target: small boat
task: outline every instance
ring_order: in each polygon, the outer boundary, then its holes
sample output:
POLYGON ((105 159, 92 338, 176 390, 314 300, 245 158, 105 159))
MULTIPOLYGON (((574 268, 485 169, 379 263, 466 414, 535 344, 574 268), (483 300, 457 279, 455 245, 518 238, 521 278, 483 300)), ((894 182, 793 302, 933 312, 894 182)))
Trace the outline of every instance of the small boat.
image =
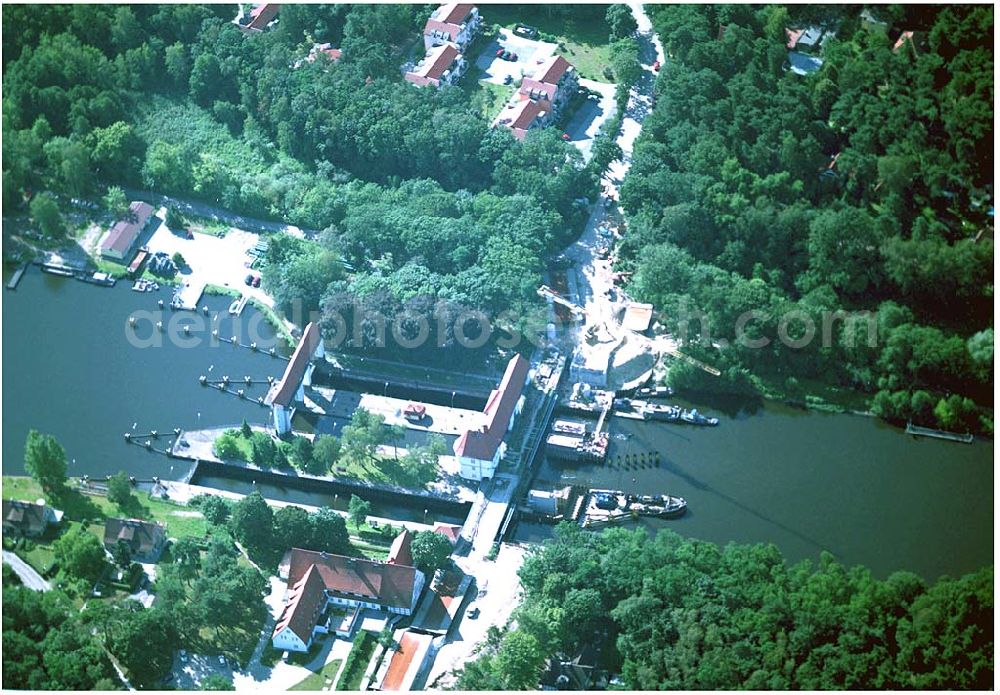
POLYGON ((673 395, 673 388, 666 386, 657 386, 653 387, 644 387, 637 390, 636 395, 641 397, 652 398, 665 398, 673 395))
POLYGON ((640 515, 653 516, 660 518, 676 518, 683 515, 686 511, 686 500, 680 496, 660 495, 658 496, 638 496, 630 499, 630 509, 637 511, 640 515))
POLYGON ((712 417, 707 417, 698 412, 696 408, 689 410, 684 410, 680 415, 680 419, 686 423, 701 426, 715 426, 719 424, 718 418, 712 417))

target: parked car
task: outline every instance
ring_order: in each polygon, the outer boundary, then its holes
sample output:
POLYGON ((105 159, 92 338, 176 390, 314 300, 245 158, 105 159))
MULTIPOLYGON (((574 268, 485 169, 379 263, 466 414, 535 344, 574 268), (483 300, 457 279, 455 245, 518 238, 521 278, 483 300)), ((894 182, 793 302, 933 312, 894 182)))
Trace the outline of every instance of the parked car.
POLYGON ((480 614, 480 610, 478 606, 471 606, 466 614, 469 619, 474 619, 478 618, 480 614))
POLYGON ((245 284, 251 287, 255 276, 251 273, 245 277, 245 284))
POLYGON ((256 275, 253 277, 252 286, 256 288, 260 286, 261 282, 261 277, 260 275, 256 275))
POLYGON ((506 75, 503 81, 504 86, 505 85, 510 85, 514 80, 513 76, 509 74, 507 75, 506 75))
POLYGON ((537 36, 538 32, 536 28, 532 26, 524 24, 517 24, 513 30, 513 34, 526 38, 533 39, 537 36))
POLYGON ((655 72, 659 72, 660 68, 661 68, 661 64, 659 60, 658 60, 654 62, 652 67, 655 72))
POLYGON ((226 661, 224 656, 220 655, 218 658, 220 665, 226 666, 226 661))

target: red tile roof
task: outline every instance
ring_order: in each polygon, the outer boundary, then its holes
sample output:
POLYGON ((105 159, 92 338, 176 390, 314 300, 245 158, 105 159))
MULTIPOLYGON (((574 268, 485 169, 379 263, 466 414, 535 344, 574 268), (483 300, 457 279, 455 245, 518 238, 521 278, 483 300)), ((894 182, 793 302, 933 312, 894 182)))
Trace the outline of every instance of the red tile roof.
POLYGON ((414 658, 419 651, 422 644, 430 639, 430 635, 421 635, 407 631, 401 637, 397 650, 393 654, 388 669, 381 685, 381 689, 385 691, 400 691, 406 685, 405 680, 414 658))
POLYGON ((461 25, 476 6, 472 4, 464 4, 453 3, 442 6, 434 12, 425 24, 424 35, 429 35, 435 30, 446 34, 449 40, 454 40, 461 31, 461 25))
POLYGON ((806 31, 803 29, 790 29, 786 28, 785 30, 788 40, 786 45, 789 50, 791 50, 795 48, 799 40, 806 31))
POLYGON ((475 8, 474 4, 452 3, 441 7, 444 10, 450 7, 450 9, 447 13, 441 20, 447 23, 459 25, 462 24, 475 8))
POLYGON ((462 54, 450 44, 443 44, 428 51, 422 65, 406 73, 405 77, 409 81, 422 86, 431 83, 436 85, 445 72, 452 66, 462 54))
POLYGON ((453 545, 457 543, 462 527, 457 525, 438 522, 434 525, 433 530, 435 533, 439 533, 447 537, 453 545))
POLYGON ((492 460, 507 431, 516 406, 521 396, 530 366, 529 362, 518 353, 510 361, 499 386, 491 394, 484 411, 487 417, 486 424, 479 430, 470 430, 463 433, 455 443, 453 448, 456 456, 484 460, 492 460))
POLYGON ((908 41, 912 42, 914 37, 914 31, 904 31, 895 43, 892 49, 894 53, 908 41))
POLYGON ((303 643, 308 644, 312 635, 313 630, 326 603, 325 591, 326 587, 319 573, 314 566, 310 566, 300 580, 293 585, 289 583, 290 588, 286 604, 280 616, 273 632, 272 637, 276 636, 284 630, 289 629, 301 639, 303 643))
POLYGON ((307 61, 314 62, 319 54, 325 54, 333 61, 338 61, 341 57, 342 53, 341 49, 332 48, 330 43, 315 44, 307 57, 307 61))
POLYGON ((248 28, 262 30, 273 20, 280 10, 280 4, 266 3, 262 3, 254 6, 250 13, 251 20, 247 25, 248 28))
POLYGON ((290 556, 288 586, 295 586, 313 566, 323 581, 326 591, 344 598, 368 600, 386 607, 411 609, 413 592, 416 581, 416 569, 411 566, 383 563, 357 558, 322 553, 294 548, 290 556))
POLYGON ((125 219, 120 220, 113 225, 102 245, 102 252, 113 250, 123 256, 134 243, 155 210, 150 204, 143 201, 134 201, 130 205, 128 214, 125 219))
POLYGON ((533 77, 538 81, 545 84, 557 84, 564 74, 573 67, 563 56, 553 56, 540 66, 533 77))
POLYGON ((294 397, 299 385, 302 381, 306 370, 321 339, 320 331, 317 325, 311 322, 306 327, 281 379, 272 386, 264 400, 267 405, 277 404, 283 406, 289 405, 294 397))
POLYGON ((408 530, 404 529, 394 540, 391 546, 387 559, 387 563, 392 564, 408 566, 413 566, 411 546, 413 536, 408 530))

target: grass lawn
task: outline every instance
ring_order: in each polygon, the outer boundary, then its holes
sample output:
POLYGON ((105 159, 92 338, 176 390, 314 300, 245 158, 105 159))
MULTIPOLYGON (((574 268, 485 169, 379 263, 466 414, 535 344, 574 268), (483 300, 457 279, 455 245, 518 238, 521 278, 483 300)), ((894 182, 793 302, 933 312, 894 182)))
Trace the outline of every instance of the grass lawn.
MULTIPOLYGON (((193 508, 168 501, 147 498, 143 493, 136 493, 133 507, 127 510, 130 516, 162 522, 166 525, 168 536, 179 538, 187 536, 203 537, 207 531, 208 525, 201 512, 193 508)), ((122 512, 102 495, 85 495, 73 486, 60 499, 48 501, 55 507, 64 511, 68 520, 91 520, 122 516, 122 512)), ((20 476, 2 476, 2 498, 23 499, 33 501, 44 496, 40 487, 32 478, 20 476)))
POLYGON ((540 33, 539 38, 548 41, 555 41, 560 45, 557 54, 563 56, 576 67, 583 78, 607 82, 602 70, 609 65, 609 44, 610 28, 605 20, 605 14, 609 6, 604 4, 586 5, 486 5, 478 7, 485 24, 498 24, 511 30, 518 22, 535 27, 540 33))
POLYGON ((318 671, 314 672, 297 684, 288 689, 291 691, 317 691, 325 689, 327 679, 332 680, 336 675, 341 665, 342 661, 338 659, 334 659, 325 665, 318 671))
POLYGON ((478 80, 474 80, 472 84, 465 86, 471 107, 480 113, 484 120, 491 122, 499 114, 503 107, 510 99, 516 88, 513 84, 509 85, 499 85, 492 83, 478 80))
POLYGON ((360 691, 362 677, 374 651, 377 643, 373 635, 368 632, 360 632, 356 637, 343 672, 334 689, 340 691, 360 691))

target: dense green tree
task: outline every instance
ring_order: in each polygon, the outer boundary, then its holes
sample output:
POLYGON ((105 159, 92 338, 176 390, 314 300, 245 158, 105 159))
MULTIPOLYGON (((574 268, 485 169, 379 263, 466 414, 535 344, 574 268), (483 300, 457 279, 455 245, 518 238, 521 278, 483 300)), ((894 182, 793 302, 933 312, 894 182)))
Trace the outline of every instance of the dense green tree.
POLYGON ((94 535, 78 527, 74 527, 55 541, 52 546, 55 557, 60 566, 61 571, 73 578, 96 580, 103 572, 107 566, 104 549, 100 540, 94 535))
POLYGON ((418 531, 414 536, 411 545, 411 552, 415 566, 429 576, 446 564, 452 552, 452 545, 450 540, 442 534, 431 531, 418 531))
POLYGON ((637 29, 637 23, 629 7, 624 4, 613 4, 608 7, 605 15, 605 19, 611 29, 610 41, 614 41, 632 35, 637 29))
POLYGON ((277 450, 275 441, 268 433, 260 431, 254 431, 250 438, 251 452, 251 460, 255 465, 266 468, 275 464, 275 458, 277 450))
POLYGON ((128 514, 136 501, 132 491, 132 486, 128 476, 123 470, 112 476, 108 482, 108 486, 107 498, 111 502, 124 514, 128 514))
POLYGON ((286 550, 295 547, 303 547, 303 543, 309 539, 311 535, 310 515, 303 508, 293 505, 287 505, 280 508, 274 513, 272 538, 275 547, 286 550))
POLYGON ((260 493, 255 491, 243 498, 233 506, 230 524, 235 537, 246 547, 261 549, 267 548, 271 544, 274 514, 260 493))
POLYGON ((349 502, 348 513, 351 520, 355 527, 359 527, 364 524, 371 512, 371 505, 369 501, 352 494, 349 502))
POLYGON ((204 691, 234 691, 235 689, 232 680, 220 674, 213 673, 204 678, 201 683, 200 689, 204 691))
POLYGON ((328 508, 321 508, 309 516, 311 531, 305 547, 315 550, 338 554, 347 554, 351 546, 350 539, 344 517, 333 510, 328 508))
POLYGON ((49 195, 39 194, 32 199, 30 206, 31 218, 45 236, 60 241, 66 234, 66 227, 59 210, 57 203, 49 195))
POLYGON ((117 186, 110 186, 107 191, 103 199, 104 206, 116 219, 120 219, 125 216, 128 210, 128 202, 122 189, 117 186))
POLYGON ((220 435, 213 444, 213 453, 219 458, 225 460, 238 460, 243 458, 243 452, 235 436, 230 430, 220 435))
POLYGON ((30 430, 25 443, 25 469, 39 484, 46 493, 58 495, 64 488, 66 481, 66 455, 64 450, 52 435, 41 434, 35 430, 30 430))
POLYGON ((205 495, 200 502, 200 508, 206 519, 211 525, 221 525, 225 523, 229 516, 232 504, 223 497, 215 495, 205 495))
POLYGON ((320 435, 315 439, 312 455, 311 472, 315 474, 327 474, 340 457, 341 445, 340 440, 331 435, 320 435))

